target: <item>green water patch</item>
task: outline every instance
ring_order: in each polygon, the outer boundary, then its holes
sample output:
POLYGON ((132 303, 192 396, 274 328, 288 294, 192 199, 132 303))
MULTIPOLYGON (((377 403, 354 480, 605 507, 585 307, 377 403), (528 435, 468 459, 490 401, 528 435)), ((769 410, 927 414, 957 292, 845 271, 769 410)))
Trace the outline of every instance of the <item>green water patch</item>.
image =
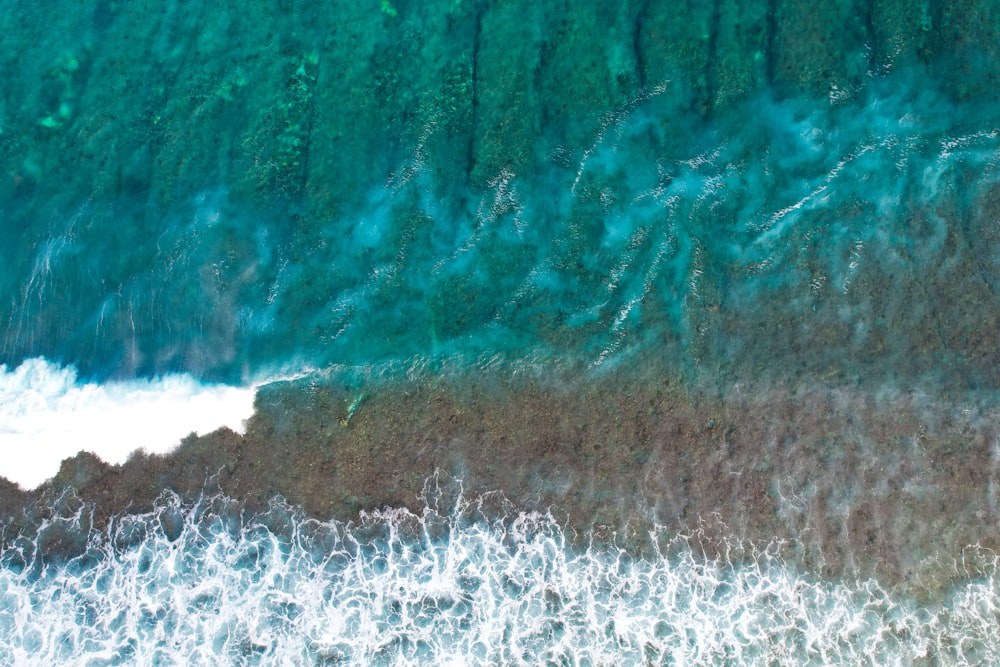
POLYGON ((895 377, 978 387, 994 384, 995 202, 997 140, 987 45, 958 90, 944 36, 968 27, 971 42, 987 42, 996 23, 986 6, 962 13, 920 6, 922 21, 895 24, 902 9, 885 4, 856 16, 844 5, 803 15, 784 3, 628 10, 609 3, 584 9, 474 3, 388 3, 317 10, 291 3, 243 11, 207 11, 199 4, 112 3, 68 12, 43 35, 26 9, 10 13, 8 80, 3 109, 3 231, 0 313, 4 361, 43 354, 98 377, 146 375, 182 369, 212 379, 247 380, 274 366, 383 363, 463 357, 554 359, 597 370, 620 363, 662 364, 693 380, 805 375, 850 383, 895 377))

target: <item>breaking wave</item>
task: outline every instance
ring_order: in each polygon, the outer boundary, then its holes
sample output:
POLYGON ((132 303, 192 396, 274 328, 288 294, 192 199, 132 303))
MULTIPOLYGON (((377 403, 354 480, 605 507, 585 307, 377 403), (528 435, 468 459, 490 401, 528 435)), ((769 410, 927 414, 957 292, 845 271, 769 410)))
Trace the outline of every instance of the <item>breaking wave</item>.
POLYGON ((247 517, 238 503, 220 494, 189 504, 166 492, 151 512, 117 517, 104 532, 92 531, 85 506, 45 521, 33 536, 7 537, 0 562, 0 658, 5 664, 345 664, 368 665, 468 664, 627 665, 670 664, 982 664, 1000 661, 1000 585, 994 553, 975 549, 976 564, 943 599, 929 604, 892 592, 873 579, 823 580, 778 557, 776 548, 737 549, 739 556, 710 557, 691 548, 683 537, 654 530, 652 553, 640 557, 612 541, 576 540, 549 514, 520 512, 499 495, 443 502, 441 491, 426 492, 422 513, 393 508, 363 515, 353 523, 313 521, 279 499, 266 514, 247 517))
POLYGON ((41 357, 26 360, 13 370, 0 363, 0 450, 7 452, 31 450, 32 456, 6 456, 0 470, 0 474, 26 488, 34 488, 58 472, 61 461, 83 451, 90 451, 109 463, 120 464, 135 450, 143 449, 151 453, 164 453, 176 447, 182 438, 192 433, 202 434, 224 427, 243 433, 244 422, 252 414, 255 388, 203 384, 188 374, 175 374, 159 378, 97 383, 79 381, 75 367, 55 364, 41 357))

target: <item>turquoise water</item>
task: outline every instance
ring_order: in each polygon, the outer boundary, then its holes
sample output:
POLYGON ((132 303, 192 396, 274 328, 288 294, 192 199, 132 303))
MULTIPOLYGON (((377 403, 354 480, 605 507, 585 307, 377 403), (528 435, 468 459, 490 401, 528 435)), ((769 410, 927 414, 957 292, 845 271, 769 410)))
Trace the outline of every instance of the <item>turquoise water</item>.
MULTIPOLYGON (((994 387, 995 346, 975 333, 994 325, 996 238, 993 228, 998 139, 996 97, 955 93, 950 70, 904 55, 842 81, 835 77, 783 88, 763 75, 728 91, 717 81, 713 106, 695 105, 701 94, 683 84, 698 73, 639 65, 631 59, 557 64, 512 51, 504 61, 478 39, 527 31, 526 54, 562 43, 503 22, 506 12, 476 5, 354 11, 340 7, 314 15, 291 7, 262 15, 267 32, 231 10, 208 14, 194 6, 118 7, 69 11, 51 31, 11 15, 7 40, 28 42, 6 66, 9 84, 2 119, 6 177, 3 196, 2 358, 10 367, 33 355, 77 366, 84 377, 102 379, 185 371, 206 379, 247 382, 275 369, 448 357, 558 360, 590 368, 640 356, 661 361, 690 380, 769 374, 780 381, 804 372, 853 382, 868 378, 994 387), (562 66, 567 80, 605 80, 616 67, 645 74, 639 80, 616 77, 615 91, 561 90, 550 79, 562 66), (521 80, 527 66, 541 81, 521 80)), ((627 43, 613 32, 599 39, 600 52, 627 43)), ((640 32, 659 33, 654 18, 633 17, 640 32)), ((558 22, 558 13, 537 17, 542 27, 558 22)), ((594 51, 571 42, 573 58, 594 51)))
MULTIPOLYGON (((82 365, 84 372, 102 375, 186 371, 212 378, 239 379, 270 366, 380 363, 417 357, 484 356, 563 358, 594 367, 638 355, 660 357, 695 378, 699 372, 753 375, 763 366, 778 377, 801 370, 881 377, 900 373, 911 383, 940 373, 952 382, 994 385, 992 347, 965 340, 966 331, 991 326, 991 315, 959 301, 970 289, 981 307, 995 302, 996 239, 988 206, 997 179, 1000 142, 993 106, 958 108, 911 73, 875 81, 855 99, 837 103, 796 99, 777 101, 765 90, 702 124, 678 148, 676 134, 689 131, 670 112, 665 92, 654 88, 603 119, 595 119, 587 143, 558 150, 540 140, 539 155, 520 172, 501 171, 479 192, 445 200, 432 196, 443 187, 415 145, 342 214, 313 220, 290 233, 290 220, 236 200, 224 179, 187 194, 155 222, 132 193, 91 199, 45 220, 15 255, 4 342, 8 357, 42 355, 82 365), (816 340, 825 348, 821 359, 812 354, 816 340)), ((7 224, 22 224, 23 208, 7 224)))
MULTIPOLYGON (((100 2, 7 5, 0 28, 0 351, 0 433, 13 432, 88 381, 109 388, 183 372, 184 381, 252 386, 271 378, 320 373, 408 379, 527 369, 599 384, 611 371, 666 379, 686 389, 755 387, 848 389, 873 401, 910 392, 956 406, 970 395, 989 416, 999 388, 1000 263, 1000 12, 992 2, 833 3, 801 9, 797 3, 534 3, 502 2, 232 3, 100 2), (46 368, 74 379, 82 385, 51 393, 11 380, 17 368, 46 368)), ((76 515, 21 535, 4 534, 0 577, 0 655, 13 664, 329 663, 370 664, 974 664, 998 660, 996 556, 963 543, 942 556, 957 584, 929 603, 883 587, 876 579, 828 580, 765 543, 746 546, 732 561, 696 553, 665 527, 655 541, 674 546, 640 558, 606 545, 567 546, 566 525, 507 505, 497 516, 390 508, 349 521, 306 517, 279 503, 266 518, 251 518, 222 496, 186 506, 168 491, 153 513, 121 515, 102 533, 76 515), (67 558, 48 558, 45 544, 70 545, 67 558)), ((974 442, 995 468, 997 445, 974 442)))

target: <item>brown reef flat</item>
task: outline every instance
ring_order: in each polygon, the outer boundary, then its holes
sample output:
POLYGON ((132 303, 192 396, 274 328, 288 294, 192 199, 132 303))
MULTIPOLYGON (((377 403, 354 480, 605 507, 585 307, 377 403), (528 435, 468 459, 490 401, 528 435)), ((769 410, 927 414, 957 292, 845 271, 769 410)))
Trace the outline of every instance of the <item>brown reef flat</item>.
POLYGON ((725 539, 737 538, 750 545, 783 542, 786 555, 820 575, 873 577, 918 592, 940 588, 955 573, 950 565, 966 545, 998 548, 996 478, 999 471, 996 414, 971 402, 944 405, 923 395, 841 389, 779 390, 737 384, 721 392, 692 391, 666 381, 611 375, 575 383, 487 374, 474 378, 408 380, 349 390, 335 381, 282 383, 262 388, 244 436, 228 430, 186 439, 169 456, 135 455, 122 466, 109 466, 86 452, 64 462, 56 478, 31 493, 0 484, 1 514, 13 528, 39 519, 54 498, 69 489, 92 508, 97 529, 118 513, 147 511, 165 488, 191 500, 210 482, 254 513, 279 494, 314 517, 349 520, 362 510, 398 505, 421 511, 420 491, 436 470, 462 480, 467 495, 500 490, 519 508, 547 510, 580 535, 594 528, 599 535, 647 549, 647 527, 658 523, 669 534, 687 534, 709 553, 725 539))

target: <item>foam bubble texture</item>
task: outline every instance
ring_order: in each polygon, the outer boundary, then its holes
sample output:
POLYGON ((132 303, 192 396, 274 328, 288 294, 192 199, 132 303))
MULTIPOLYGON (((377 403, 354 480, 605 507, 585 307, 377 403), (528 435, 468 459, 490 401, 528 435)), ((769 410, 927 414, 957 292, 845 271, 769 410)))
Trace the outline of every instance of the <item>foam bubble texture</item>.
POLYGON ((443 516, 428 508, 419 516, 404 510, 384 510, 351 525, 305 520, 280 503, 263 519, 247 520, 233 502, 217 497, 187 508, 167 495, 154 513, 120 518, 108 534, 91 534, 88 548, 67 563, 46 562, 35 547, 63 525, 46 524, 33 541, 22 537, 4 550, 0 570, 0 662, 19 665, 84 664, 323 664, 390 665, 457 664, 648 665, 988 664, 1000 660, 1000 634, 996 631, 1000 598, 995 558, 940 603, 928 607, 892 594, 873 581, 822 581, 798 572, 766 549, 745 560, 709 559, 682 548, 640 560, 611 547, 570 548, 562 530, 550 516, 509 511, 499 519, 466 521, 467 511, 443 516))
POLYGON ((254 388, 202 384, 186 373, 158 378, 96 384, 79 382, 74 368, 57 365, 42 358, 28 359, 11 371, 0 363, 0 475, 27 488, 35 487, 56 474, 62 460, 87 449, 113 465, 123 463, 131 452, 141 448, 149 452, 165 452, 177 446, 182 438, 193 432, 203 434, 224 426, 241 433, 253 410, 254 388))

